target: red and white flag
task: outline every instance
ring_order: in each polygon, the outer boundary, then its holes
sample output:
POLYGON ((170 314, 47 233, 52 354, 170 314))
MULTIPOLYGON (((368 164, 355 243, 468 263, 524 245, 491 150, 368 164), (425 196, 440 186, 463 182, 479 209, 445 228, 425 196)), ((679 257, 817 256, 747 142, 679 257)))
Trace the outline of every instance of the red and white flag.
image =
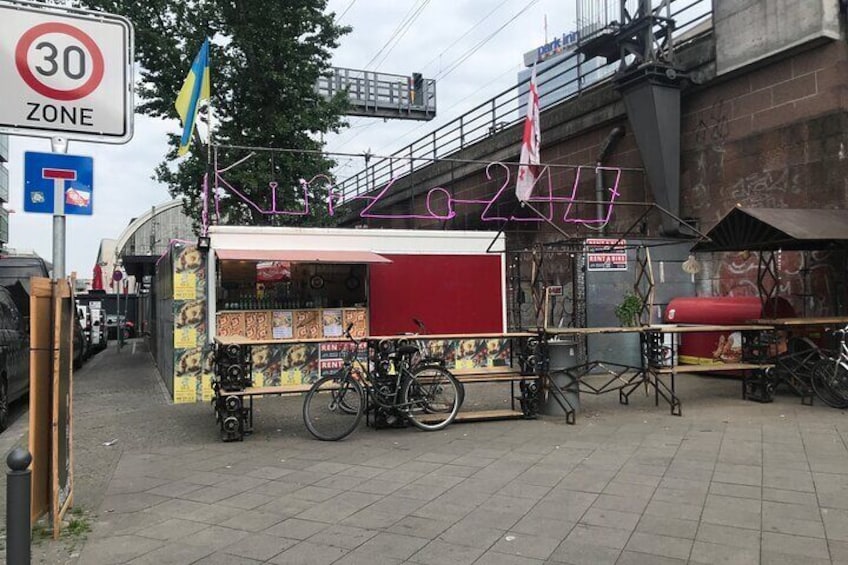
POLYGON ((523 136, 516 187, 516 195, 519 201, 524 202, 528 201, 539 174, 540 162, 540 136, 539 113, 539 96, 536 83, 536 68, 534 63, 531 75, 528 94, 527 113, 524 125, 523 136))

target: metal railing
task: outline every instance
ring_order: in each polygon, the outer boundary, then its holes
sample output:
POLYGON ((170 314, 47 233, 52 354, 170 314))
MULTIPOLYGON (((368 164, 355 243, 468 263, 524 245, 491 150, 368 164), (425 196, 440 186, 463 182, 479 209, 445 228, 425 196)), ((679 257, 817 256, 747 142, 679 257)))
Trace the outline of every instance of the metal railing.
POLYGON ((329 98, 340 92, 346 91, 351 105, 349 115, 372 116, 383 116, 391 118, 432 119, 436 114, 436 81, 432 79, 425 79, 419 75, 406 76, 335 67, 330 74, 318 78, 315 88, 318 93, 329 98))
MULTIPOLYGON (((519 123, 524 117, 520 111, 529 86, 527 78, 448 123, 411 143, 388 157, 378 159, 357 173, 338 182, 337 190, 341 203, 383 187, 386 183, 425 167, 437 160, 451 155, 519 123)), ((560 104, 580 95, 587 88, 610 78, 619 62, 607 63, 595 60, 586 61, 581 54, 573 52, 558 58, 556 62, 537 72, 537 83, 542 111, 553 103, 560 104), (563 99, 561 88, 568 93, 563 99)), ((675 21, 675 44, 679 45, 691 39, 691 35, 686 33, 711 20, 712 0, 671 0, 671 16, 675 21)), ((614 20, 600 27, 596 24, 590 27, 594 31, 580 38, 580 42, 588 40, 616 25, 614 20)))

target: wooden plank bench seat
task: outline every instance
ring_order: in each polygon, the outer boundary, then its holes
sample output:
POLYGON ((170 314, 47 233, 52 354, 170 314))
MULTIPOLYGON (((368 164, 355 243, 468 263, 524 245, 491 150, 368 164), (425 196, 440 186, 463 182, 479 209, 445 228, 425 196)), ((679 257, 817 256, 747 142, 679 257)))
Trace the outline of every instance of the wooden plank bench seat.
MULTIPOLYGON (((525 379, 535 379, 534 375, 521 375, 520 370, 505 366, 503 367, 488 367, 469 369, 457 369, 451 371, 461 383, 494 382, 513 382, 525 379)), ((221 396, 249 396, 272 395, 303 394, 311 389, 311 384, 301 384, 299 385, 284 385, 274 386, 252 387, 237 391, 221 391, 221 396)))
POLYGON ((233 391, 220 391, 221 396, 249 396, 272 395, 300 394, 308 392, 311 388, 312 384, 303 384, 299 385, 284 385, 274 386, 250 387, 243 390, 233 391))
POLYGON ((492 366, 490 367, 480 367, 468 369, 451 369, 452 373, 462 385, 489 383, 510 383, 512 392, 510 396, 510 408, 502 409, 460 410, 456 417, 455 422, 470 422, 491 420, 520 419, 527 417, 517 406, 517 393, 515 384, 523 380, 533 380, 539 377, 532 375, 522 375, 520 369, 507 366, 492 366))
MULTIPOLYGON (((495 409, 491 410, 459 411, 454 422, 468 422, 490 420, 515 419, 522 419, 526 417, 521 411, 508 409, 495 409)), ((426 416, 423 417, 419 416, 419 419, 427 420, 426 416)))
POLYGON ((713 363, 715 364, 693 365, 679 365, 672 367, 655 367, 650 370, 660 374, 698 373, 705 372, 742 371, 747 370, 763 370, 773 368, 775 364, 741 363, 713 363))
POLYGON ((503 382, 513 382, 528 379, 534 379, 538 377, 531 375, 522 375, 519 369, 506 366, 496 366, 492 367, 484 367, 469 369, 451 369, 451 373, 463 384, 470 383, 503 382))

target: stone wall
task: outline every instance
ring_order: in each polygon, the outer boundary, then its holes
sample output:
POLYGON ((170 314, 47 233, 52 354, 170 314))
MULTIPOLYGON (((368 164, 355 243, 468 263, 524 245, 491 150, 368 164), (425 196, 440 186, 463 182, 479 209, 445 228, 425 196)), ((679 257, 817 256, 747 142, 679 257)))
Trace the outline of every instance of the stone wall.
POLYGON ((848 207, 846 184, 848 169, 848 101, 846 87, 848 79, 848 47, 842 42, 832 42, 753 71, 740 74, 684 99, 682 122, 682 209, 685 215, 697 217, 705 228, 711 226, 736 204, 755 207, 848 207))

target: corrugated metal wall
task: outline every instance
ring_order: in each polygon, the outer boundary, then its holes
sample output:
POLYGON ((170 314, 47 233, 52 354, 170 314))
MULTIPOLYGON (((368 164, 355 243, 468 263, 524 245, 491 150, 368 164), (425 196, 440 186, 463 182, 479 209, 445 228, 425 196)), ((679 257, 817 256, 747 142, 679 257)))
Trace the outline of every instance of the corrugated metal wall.
POLYGON ((153 315, 151 319, 151 343, 151 347, 157 367, 167 388, 173 398, 174 348, 173 278, 172 255, 168 253, 158 264, 154 282, 153 315))

